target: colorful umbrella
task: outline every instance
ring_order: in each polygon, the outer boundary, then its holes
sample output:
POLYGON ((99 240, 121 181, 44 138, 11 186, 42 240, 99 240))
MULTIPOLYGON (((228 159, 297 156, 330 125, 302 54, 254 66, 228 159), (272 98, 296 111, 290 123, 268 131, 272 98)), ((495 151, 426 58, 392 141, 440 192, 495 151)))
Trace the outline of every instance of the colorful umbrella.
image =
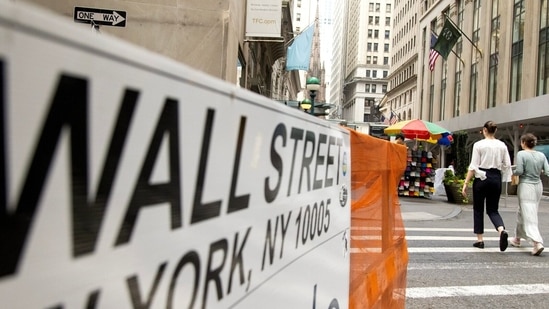
POLYGON ((424 140, 433 143, 439 143, 444 145, 448 144, 452 141, 451 132, 431 122, 415 119, 413 120, 408 120, 399 122, 384 129, 385 134, 390 135, 395 135, 400 134, 409 139, 413 139, 424 140))

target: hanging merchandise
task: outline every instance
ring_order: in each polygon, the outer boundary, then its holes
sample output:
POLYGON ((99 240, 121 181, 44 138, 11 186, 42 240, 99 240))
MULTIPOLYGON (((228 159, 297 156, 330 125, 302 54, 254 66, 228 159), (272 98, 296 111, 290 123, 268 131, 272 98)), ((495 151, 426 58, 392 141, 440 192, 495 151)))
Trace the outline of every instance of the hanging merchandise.
POLYGON ((399 183, 398 192, 400 196, 421 197, 430 198, 433 194, 435 190, 434 186, 435 172, 437 161, 434 157, 431 151, 424 151, 421 146, 417 150, 407 149, 407 165, 404 173, 399 183))

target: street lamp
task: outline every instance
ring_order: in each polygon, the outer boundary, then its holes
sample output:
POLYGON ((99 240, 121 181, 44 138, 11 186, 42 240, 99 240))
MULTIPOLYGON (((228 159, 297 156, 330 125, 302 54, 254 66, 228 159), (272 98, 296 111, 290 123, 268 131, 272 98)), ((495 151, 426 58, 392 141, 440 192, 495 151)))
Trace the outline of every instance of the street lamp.
POLYGON ((320 82, 318 78, 314 77, 309 77, 306 81, 306 89, 309 91, 311 99, 311 107, 310 112, 314 117, 314 110, 316 93, 320 88, 320 82))
POLYGON ((312 104, 311 105, 311 100, 310 100, 306 98, 306 99, 303 100, 300 105, 303 110, 307 111, 311 108, 312 104))

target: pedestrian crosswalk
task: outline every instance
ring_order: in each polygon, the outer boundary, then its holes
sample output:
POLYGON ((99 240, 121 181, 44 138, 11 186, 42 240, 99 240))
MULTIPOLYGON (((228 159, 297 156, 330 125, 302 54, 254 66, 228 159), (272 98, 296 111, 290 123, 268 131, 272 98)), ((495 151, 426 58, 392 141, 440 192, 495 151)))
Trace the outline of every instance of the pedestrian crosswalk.
POLYGON ((449 286, 439 287, 417 288, 408 288, 405 295, 409 298, 418 298, 445 297, 474 296, 501 295, 514 295, 545 294, 549 294, 549 284, 518 284, 516 285, 492 285, 470 286, 449 286))
MULTIPOLYGON (((447 245, 448 244, 454 241, 460 241, 464 242, 469 241, 471 244, 476 241, 476 236, 473 235, 471 229, 457 228, 406 228, 407 234, 406 239, 408 242, 413 241, 428 241, 434 243, 447 244, 445 246, 425 247, 418 247, 408 246, 408 253, 441 253, 478 252, 482 250, 482 252, 501 252, 499 249, 499 236, 497 231, 493 230, 486 231, 483 240, 486 242, 492 242, 494 246, 483 249, 479 249, 471 246, 464 247, 464 246, 453 247, 447 245), (440 236, 436 234, 438 232, 452 232, 458 234, 454 236, 440 236), (425 232, 429 235, 408 235, 414 232, 425 232)), ((524 247, 515 248, 510 245, 506 251, 508 253, 529 253, 532 248, 524 247)))
POLYGON ((477 239, 470 228, 416 227, 405 228, 409 254, 408 273, 408 283, 406 291, 407 299, 414 300, 436 298, 445 298, 512 295, 526 295, 535 294, 549 296, 549 286, 545 276, 527 275, 547 273, 549 266, 549 258, 535 257, 530 256, 531 246, 517 248, 509 246, 503 254, 499 249, 499 236, 496 230, 485 229, 484 240, 487 245, 485 249, 479 249, 471 246, 477 239), (500 280, 502 284, 494 284, 493 278, 498 278, 501 274, 505 275, 517 280, 500 280), (444 286, 441 286, 437 273, 445 277, 444 286), (459 280, 465 275, 470 276, 471 280, 459 280))

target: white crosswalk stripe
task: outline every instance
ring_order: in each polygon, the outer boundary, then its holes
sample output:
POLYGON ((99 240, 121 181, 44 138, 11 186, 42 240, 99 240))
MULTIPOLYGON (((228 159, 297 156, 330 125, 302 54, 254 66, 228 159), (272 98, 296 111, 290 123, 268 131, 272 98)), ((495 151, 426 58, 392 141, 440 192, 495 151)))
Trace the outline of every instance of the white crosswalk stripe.
POLYGON ((534 294, 549 294, 549 284, 519 284, 515 285, 493 285, 471 286, 451 286, 439 287, 417 288, 408 288, 405 295, 410 298, 430 298, 436 295, 436 297, 446 297, 469 296, 503 295, 534 294))
MULTIPOLYGON (((414 255, 427 254, 435 254, 478 253, 494 255, 499 254, 503 256, 514 256, 518 254, 525 255, 530 253, 531 246, 517 248, 509 246, 504 253, 499 250, 499 236, 496 230, 485 230, 484 240, 488 245, 483 249, 476 248, 471 245, 477 240, 471 228, 423 228, 411 227, 406 229, 406 238, 408 245, 409 261, 408 272, 437 271, 458 271, 466 272, 471 271, 477 273, 488 271, 511 269, 520 270, 533 270, 537 269, 544 270, 549 269, 549 260, 542 259, 538 261, 517 261, 468 263, 458 260, 454 262, 428 262, 434 259, 414 259, 414 255), (427 247, 418 245, 428 243, 427 247)), ((537 282, 533 282, 529 284, 512 284, 493 285, 466 285, 440 286, 430 286, 422 287, 408 286, 406 290, 406 298, 413 299, 488 296, 544 294, 549 296, 549 284, 537 282)))

